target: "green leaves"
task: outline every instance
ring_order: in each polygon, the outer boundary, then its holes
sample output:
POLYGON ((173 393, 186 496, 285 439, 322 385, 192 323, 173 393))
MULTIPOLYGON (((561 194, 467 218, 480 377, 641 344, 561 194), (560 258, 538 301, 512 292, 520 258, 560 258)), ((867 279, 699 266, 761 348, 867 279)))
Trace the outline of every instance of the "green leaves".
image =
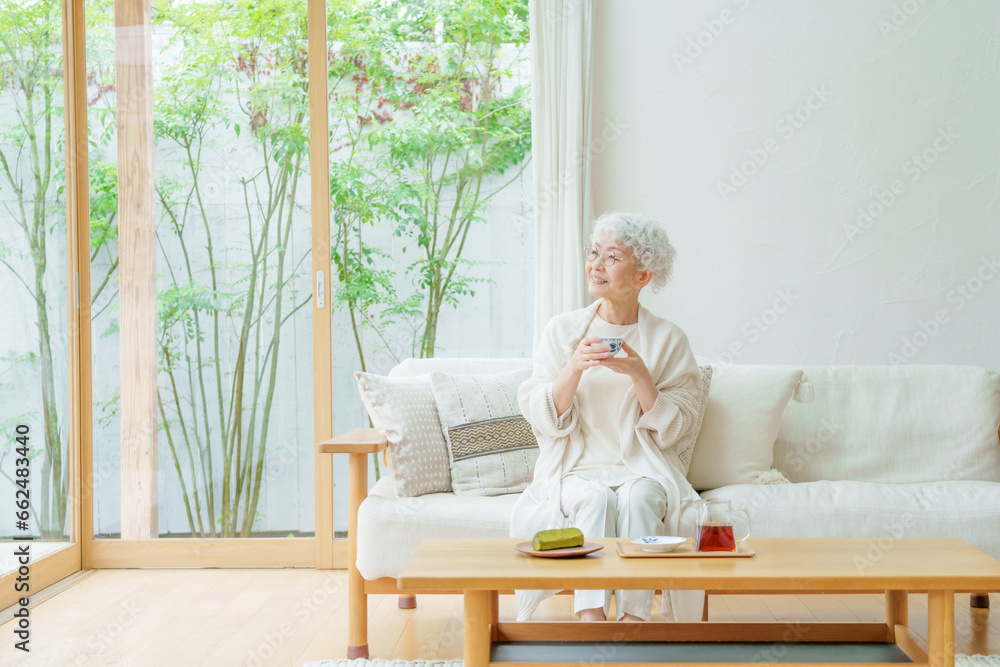
POLYGON ((527 40, 527 3, 508 0, 452 0, 441 3, 419 2, 371 5, 352 16, 344 9, 352 3, 340 3, 330 30, 342 40, 331 53, 331 201, 341 232, 333 256, 343 283, 340 302, 356 313, 382 315, 357 318, 356 329, 370 327, 382 339, 396 335, 383 322, 406 323, 401 332, 419 331, 419 356, 434 355, 438 313, 444 304, 455 307, 475 294, 474 285, 488 281, 474 272, 482 264, 466 261, 462 256, 473 223, 484 221, 490 198, 515 180, 497 181, 510 167, 523 166, 530 147, 529 89, 514 84, 516 73, 525 66, 526 54, 516 48, 527 40), (388 226, 417 257, 404 268, 382 261, 387 254, 373 252, 371 244, 379 242, 378 228, 388 226))
MULTIPOLYGON (((301 242, 308 237, 309 120, 306 0, 156 0, 152 11, 155 35, 154 134, 156 142, 159 288, 157 309, 162 375, 159 380, 165 429, 190 442, 192 471, 177 474, 206 496, 189 507, 193 534, 203 525, 226 534, 251 530, 261 481, 257 465, 265 449, 278 357, 282 328, 295 311, 307 306, 309 256, 301 242), (211 459, 213 449, 226 459, 210 474, 195 475, 193 462, 211 459)), ((524 164, 531 143, 527 89, 514 85, 524 67, 527 20, 527 0, 328 0, 330 163, 334 279, 333 302, 352 316, 361 358, 376 349, 425 356, 434 354, 438 311, 471 298, 486 280, 482 264, 465 259, 466 242, 487 217, 490 198, 509 184, 505 173, 524 164)), ((20 268, 61 225, 62 86, 61 5, 55 0, 0 3, 0 93, 11 112, 0 128, 0 149, 11 178, 0 170, 2 194, 26 202, 24 218, 31 217, 31 201, 40 201, 38 232, 17 252, 0 246, 0 260, 20 268), (52 122, 50 178, 32 165, 43 165, 45 122, 52 122)), ((95 324, 105 338, 117 333, 118 179, 113 143, 116 133, 113 0, 87 0, 87 91, 90 133, 90 239, 96 279, 92 296, 95 324)), ((104 422, 118 399, 107 400, 104 422)))
POLYGON ((118 227, 116 220, 118 209, 118 203, 117 164, 95 160, 91 160, 89 167, 90 189, 90 234, 91 252, 95 255, 104 246, 109 243, 117 243, 118 235, 118 227))
POLYGON ((56 266, 59 244, 50 242, 65 230, 64 192, 63 95, 62 4, 55 0, 29 0, 24 2, 0 1, 0 183, 4 205, 0 207, 0 224, 14 232, 6 240, 17 238, 18 250, 12 255, 0 246, 0 271, 13 289, 24 290, 35 306, 20 314, 31 331, 29 338, 38 351, 31 353, 30 387, 34 388, 22 400, 35 401, 37 390, 48 404, 41 407, 38 456, 44 460, 32 509, 40 532, 45 537, 63 536, 66 516, 67 467, 63 466, 64 429, 60 425, 60 410, 54 397, 58 395, 58 353, 52 355, 53 340, 58 341, 58 318, 51 318, 51 312, 66 300, 51 296, 59 282, 46 269, 56 266), (15 256, 29 261, 10 263, 15 256))
POLYGON ((157 228, 159 283, 157 302, 161 372, 160 390, 162 418, 193 534, 248 536, 262 516, 256 507, 264 484, 264 461, 276 432, 270 420, 288 353, 280 346, 290 317, 310 303, 298 293, 308 286, 308 252, 303 252, 301 238, 308 238, 309 219, 303 205, 309 148, 305 0, 165 0, 157 4, 156 21, 170 40, 160 53, 160 73, 154 84, 154 131, 157 142, 157 195, 161 218, 157 228))
POLYGON ((209 313, 222 310, 222 301, 219 294, 212 289, 189 282, 172 284, 157 293, 157 320, 162 336, 168 339, 176 335, 175 327, 179 326, 187 340, 204 340, 204 332, 194 316, 196 312, 209 313))

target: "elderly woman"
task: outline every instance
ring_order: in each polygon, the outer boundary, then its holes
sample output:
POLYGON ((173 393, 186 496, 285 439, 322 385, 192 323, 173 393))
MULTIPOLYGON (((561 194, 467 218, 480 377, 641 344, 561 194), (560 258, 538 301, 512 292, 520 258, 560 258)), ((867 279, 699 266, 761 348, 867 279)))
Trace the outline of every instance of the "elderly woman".
MULTIPOLYGON (((675 253, 661 224, 635 214, 612 213, 598 218, 585 253, 588 290, 597 300, 591 306, 555 317, 547 324, 535 355, 533 376, 519 388, 518 400, 524 416, 531 425, 540 448, 531 485, 521 495, 512 513, 511 536, 527 537, 542 529, 575 526, 587 537, 625 537, 677 533, 681 500, 698 497, 685 478, 675 447, 695 424, 701 389, 699 369, 684 332, 674 324, 653 315, 638 303, 641 290, 647 286, 659 291, 669 280, 675 253), (601 337, 623 337, 622 352, 613 357, 601 337)), ((653 591, 616 591, 617 620, 649 620, 652 611, 653 591)), ((607 620, 611 591, 577 590, 573 610, 582 621, 607 620)), ((679 620, 700 619, 702 593, 686 591, 664 596, 664 614, 679 620)), ((549 591, 518 591, 520 620, 526 620, 549 591)))

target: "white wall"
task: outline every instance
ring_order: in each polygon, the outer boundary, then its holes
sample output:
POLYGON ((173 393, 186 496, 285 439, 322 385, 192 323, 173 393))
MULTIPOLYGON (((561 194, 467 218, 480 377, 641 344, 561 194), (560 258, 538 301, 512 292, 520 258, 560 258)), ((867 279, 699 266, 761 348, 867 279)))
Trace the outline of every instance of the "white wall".
POLYGON ((1000 4, 991 1, 863 0, 811 3, 784 0, 715 0, 706 4, 645 0, 598 0, 595 20, 594 211, 635 210, 666 222, 678 254, 674 281, 662 294, 643 297, 648 306, 685 328, 697 353, 748 363, 852 364, 923 363, 976 364, 1000 371, 1000 347, 995 343, 1000 315, 1000 131, 1000 4))

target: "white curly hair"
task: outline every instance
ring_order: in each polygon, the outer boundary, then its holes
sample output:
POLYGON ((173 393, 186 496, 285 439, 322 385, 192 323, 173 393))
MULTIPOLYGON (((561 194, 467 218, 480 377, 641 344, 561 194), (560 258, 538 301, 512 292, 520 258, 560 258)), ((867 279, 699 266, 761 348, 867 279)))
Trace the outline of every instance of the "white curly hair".
POLYGON ((628 249, 632 254, 637 266, 640 270, 650 270, 653 275, 648 287, 654 292, 660 292, 671 279, 676 251, 669 241, 666 230, 662 224, 636 213, 620 212, 602 214, 596 221, 589 241, 593 243, 600 238, 606 238, 618 245, 628 249))

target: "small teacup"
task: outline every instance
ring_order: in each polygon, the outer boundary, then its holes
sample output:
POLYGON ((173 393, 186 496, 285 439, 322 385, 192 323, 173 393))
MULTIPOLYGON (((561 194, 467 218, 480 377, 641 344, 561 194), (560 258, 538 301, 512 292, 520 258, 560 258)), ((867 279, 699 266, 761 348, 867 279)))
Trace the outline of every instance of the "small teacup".
POLYGON ((601 343, 611 346, 611 350, 608 356, 614 356, 622 350, 623 338, 621 337, 601 337, 601 343))

